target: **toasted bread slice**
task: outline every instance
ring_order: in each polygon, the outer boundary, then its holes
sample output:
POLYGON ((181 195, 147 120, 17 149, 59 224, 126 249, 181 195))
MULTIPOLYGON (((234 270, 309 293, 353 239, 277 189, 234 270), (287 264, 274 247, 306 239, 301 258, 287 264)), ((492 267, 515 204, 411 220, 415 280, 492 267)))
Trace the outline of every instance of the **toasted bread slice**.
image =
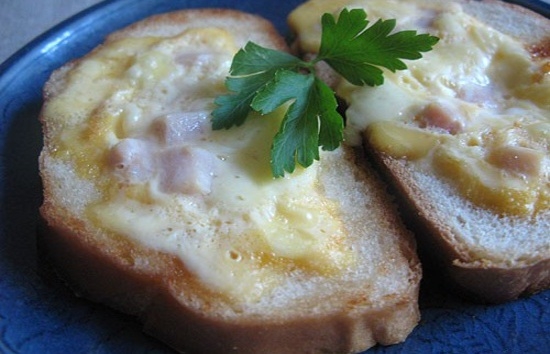
POLYGON ((360 168, 353 148, 324 153, 320 163, 281 179, 271 179, 268 158, 270 142, 280 120, 280 112, 268 117, 252 117, 244 126, 224 131, 212 131, 209 124, 215 96, 225 92, 224 83, 233 54, 249 40, 264 46, 286 50, 285 43, 267 21, 255 16, 229 10, 185 10, 154 16, 109 36, 103 44, 88 55, 55 71, 45 87, 45 101, 41 116, 44 132, 44 147, 40 157, 40 171, 44 187, 44 202, 40 210, 46 226, 39 243, 57 270, 77 294, 134 315, 144 323, 144 330, 180 351, 212 353, 293 353, 360 352, 378 343, 393 344, 404 340, 419 320, 418 295, 421 271, 412 236, 397 216, 395 205, 372 170, 360 168))
POLYGON ((363 144, 392 185, 409 222, 413 224, 425 264, 434 262, 462 293, 481 301, 503 302, 550 287, 550 270, 549 145, 550 90, 549 67, 550 20, 523 8, 499 1, 336 1, 313 1, 303 4, 290 17, 290 23, 297 33, 300 50, 311 55, 319 40, 318 19, 323 12, 338 13, 343 6, 364 7, 372 20, 378 17, 397 19, 398 29, 413 29, 440 37, 440 42, 418 62, 407 62, 409 70, 387 74, 386 84, 377 88, 353 88, 342 82, 334 73, 328 74, 331 84, 348 105, 348 144, 363 144))

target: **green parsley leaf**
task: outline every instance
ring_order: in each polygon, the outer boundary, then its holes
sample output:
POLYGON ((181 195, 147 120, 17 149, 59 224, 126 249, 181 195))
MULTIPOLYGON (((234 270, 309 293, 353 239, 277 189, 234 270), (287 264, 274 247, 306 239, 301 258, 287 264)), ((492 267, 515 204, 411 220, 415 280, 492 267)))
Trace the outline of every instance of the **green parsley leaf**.
POLYGON ((248 75, 252 73, 257 73, 275 70, 282 68, 286 68, 291 70, 303 64, 302 60, 288 53, 280 51, 262 47, 252 42, 248 42, 242 50, 238 51, 233 60, 230 71, 230 75, 248 75))
POLYGON ((383 72, 378 66, 384 67, 393 72, 406 69, 406 65, 401 59, 418 59, 422 57, 421 52, 430 51, 434 45, 438 42, 438 38, 427 34, 417 35, 415 31, 403 31, 391 34, 396 25, 396 20, 379 20, 373 25, 367 28, 369 22, 366 18, 366 12, 360 9, 343 9, 339 16, 338 21, 330 14, 324 14, 322 18, 322 33, 321 44, 316 61, 324 61, 349 82, 357 86, 365 85, 374 86, 383 84, 383 72))
POLYGON ((369 28, 366 11, 359 9, 344 9, 337 20, 330 14, 324 14, 321 20, 322 36, 318 56, 309 63, 287 53, 266 48, 250 42, 235 55, 230 70, 230 75, 226 80, 227 94, 217 97, 215 101, 217 107, 212 114, 213 129, 226 129, 243 124, 252 110, 267 114, 288 103, 288 107, 279 130, 275 136, 271 150, 271 165, 274 178, 294 171, 297 163, 304 167, 310 166, 314 160, 319 160, 319 148, 330 151, 336 149, 343 140, 343 119, 337 111, 337 102, 333 91, 315 75, 315 64, 324 61, 353 85, 382 85, 384 80, 382 67, 392 71, 407 69, 402 59, 414 60, 422 57, 421 53, 430 51, 439 38, 424 34, 417 35, 416 31, 393 32, 396 25, 395 20, 379 20, 369 28))
POLYGON ((318 144, 318 135, 319 123, 317 119, 310 119, 313 112, 310 113, 311 108, 312 88, 316 78, 312 74, 304 75, 287 70, 278 72, 275 82, 266 88, 263 92, 259 93, 259 100, 255 102, 257 107, 271 109, 273 101, 262 98, 271 93, 279 93, 283 94, 281 102, 285 102, 289 99, 295 99, 290 105, 283 120, 279 131, 275 136, 271 153, 271 164, 274 177, 284 176, 285 171, 292 173, 295 168, 295 161, 304 166, 310 166, 314 159, 319 159, 318 144), (311 149, 312 145, 316 149, 311 149))
POLYGON ((274 177, 282 177, 286 171, 292 173, 295 168, 295 162, 303 166, 308 166, 319 159, 318 146, 326 150, 333 150, 338 147, 342 139, 343 129, 343 121, 337 110, 337 103, 332 91, 327 85, 312 74, 303 74, 283 69, 276 72, 274 79, 258 92, 251 105, 253 109, 264 114, 270 113, 282 105, 291 101, 280 128, 274 139, 271 155, 272 170, 274 177))
POLYGON ((272 80, 277 70, 283 68, 293 69, 303 62, 299 59, 287 53, 262 47, 249 41, 243 49, 239 50, 233 59, 230 71, 231 76, 226 79, 226 86, 230 92, 226 95, 218 96, 215 101, 217 108, 213 113, 213 118, 212 122, 214 130, 224 129, 228 129, 234 126, 239 126, 243 124, 251 110, 251 103, 258 91, 272 80))
POLYGON ((272 79, 273 75, 272 71, 268 71, 258 74, 240 77, 228 77, 226 81, 226 87, 233 93, 216 97, 214 102, 218 106, 213 113, 212 126, 214 130, 228 129, 234 126, 239 126, 243 124, 251 110, 250 106, 258 90, 264 86, 272 79))

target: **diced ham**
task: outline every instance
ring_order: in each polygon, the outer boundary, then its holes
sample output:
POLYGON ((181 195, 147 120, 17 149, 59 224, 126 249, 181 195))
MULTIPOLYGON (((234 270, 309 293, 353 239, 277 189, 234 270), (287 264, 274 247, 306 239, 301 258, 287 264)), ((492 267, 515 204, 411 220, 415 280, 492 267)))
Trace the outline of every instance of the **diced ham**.
POLYGON ((473 103, 481 107, 490 108, 497 108, 499 104, 498 103, 502 98, 502 94, 497 85, 493 83, 483 84, 470 83, 462 86, 458 92, 458 98, 470 103, 473 103))
POLYGON ((215 155, 206 150, 188 144, 199 140, 203 135, 205 127, 206 113, 200 112, 172 115, 168 115, 158 120, 156 130, 158 140, 154 139, 147 139, 128 138, 121 141, 112 148, 109 155, 109 164, 115 176, 122 182, 128 184, 135 184, 142 183, 152 180, 158 180, 161 191, 167 193, 200 194, 210 194, 215 164, 217 160, 215 155))
POLYGON ((494 165, 507 171, 521 174, 528 177, 534 177, 539 176, 542 170, 542 166, 544 157, 543 153, 537 150, 529 148, 517 146, 504 146, 492 150, 488 157, 488 161, 494 165))
POLYGON ((109 159, 109 164, 112 169, 114 174, 122 181, 129 184, 145 182, 153 176, 155 169, 155 164, 151 154, 152 149, 151 144, 143 140, 138 139, 128 138, 121 141, 110 150, 109 159))
POLYGON ((152 126, 155 135, 159 140, 159 141, 167 146, 171 146, 185 144, 191 142, 200 140, 210 128, 209 121, 209 111, 197 111, 193 112, 182 112, 169 114, 156 118, 152 126))
POLYGON ((454 135, 462 131, 464 125, 463 121, 464 121, 463 115, 457 110, 437 102, 428 104, 416 117, 416 119, 422 129, 428 127, 440 129, 454 135))
POLYGON ((159 167, 161 175, 161 189, 167 193, 202 194, 210 194, 216 159, 215 155, 201 148, 185 146, 166 150, 160 154, 159 167))

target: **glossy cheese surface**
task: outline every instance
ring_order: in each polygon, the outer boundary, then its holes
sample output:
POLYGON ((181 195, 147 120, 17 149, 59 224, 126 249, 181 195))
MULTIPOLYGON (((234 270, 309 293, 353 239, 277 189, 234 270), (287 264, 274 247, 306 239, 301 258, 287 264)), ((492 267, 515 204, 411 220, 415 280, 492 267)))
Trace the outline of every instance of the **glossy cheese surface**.
POLYGON ((419 60, 406 62, 408 70, 385 73, 385 84, 377 87, 354 87, 342 80, 336 91, 348 103, 346 139, 348 144, 360 144, 364 137, 377 149, 397 158, 407 159, 413 168, 445 177, 469 201, 504 215, 534 215, 550 209, 550 60, 533 56, 521 42, 488 26, 465 12, 458 3, 443 1, 405 1, 353 0, 332 1, 318 0, 308 2, 291 14, 290 23, 299 35, 301 45, 305 50, 315 52, 318 47, 321 33, 319 19, 324 12, 338 14, 343 7, 365 9, 371 24, 379 18, 397 19, 397 29, 413 29, 420 33, 429 33, 440 38, 439 43, 419 60))
POLYGON ((190 29, 171 38, 129 38, 108 42, 74 65, 66 76, 63 90, 46 105, 44 113, 55 120, 52 124, 63 127, 52 142, 54 156, 74 165, 79 176, 93 182, 102 196, 86 207, 87 218, 105 232, 129 238, 147 247, 178 257, 187 269, 208 288, 236 302, 257 300, 284 279, 287 272, 300 271, 329 276, 340 272, 354 262, 353 253, 346 244, 346 230, 335 202, 325 197, 318 181, 318 164, 281 179, 272 179, 269 161, 270 144, 282 118, 280 111, 268 117, 254 116, 242 127, 212 132, 210 118, 216 96, 225 92, 224 81, 237 48, 230 33, 218 28, 190 29))

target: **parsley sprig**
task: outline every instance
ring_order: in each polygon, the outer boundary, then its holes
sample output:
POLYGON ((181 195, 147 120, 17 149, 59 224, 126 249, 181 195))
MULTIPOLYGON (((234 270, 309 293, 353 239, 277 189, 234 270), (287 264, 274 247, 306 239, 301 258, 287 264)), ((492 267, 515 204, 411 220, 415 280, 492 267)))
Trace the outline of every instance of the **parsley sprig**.
POLYGON ((296 163, 306 168, 319 158, 319 148, 330 151, 336 149, 343 140, 343 119, 337 111, 337 103, 333 90, 315 75, 315 64, 324 61, 351 84, 375 86, 384 84, 383 67, 393 72, 408 68, 402 59, 414 60, 422 57, 422 52, 430 51, 438 41, 437 37, 410 30, 392 33, 396 25, 396 20, 379 20, 369 27, 366 12, 361 9, 343 9, 337 20, 330 14, 324 14, 321 20, 322 28, 321 43, 318 54, 314 59, 308 62, 287 53, 262 47, 250 41, 234 57, 226 83, 229 93, 216 98, 217 107, 213 113, 213 129, 218 130, 242 125, 252 110, 265 114, 271 113, 282 105, 290 103, 271 147, 271 169, 274 177, 282 177, 286 172, 293 173, 296 163))

